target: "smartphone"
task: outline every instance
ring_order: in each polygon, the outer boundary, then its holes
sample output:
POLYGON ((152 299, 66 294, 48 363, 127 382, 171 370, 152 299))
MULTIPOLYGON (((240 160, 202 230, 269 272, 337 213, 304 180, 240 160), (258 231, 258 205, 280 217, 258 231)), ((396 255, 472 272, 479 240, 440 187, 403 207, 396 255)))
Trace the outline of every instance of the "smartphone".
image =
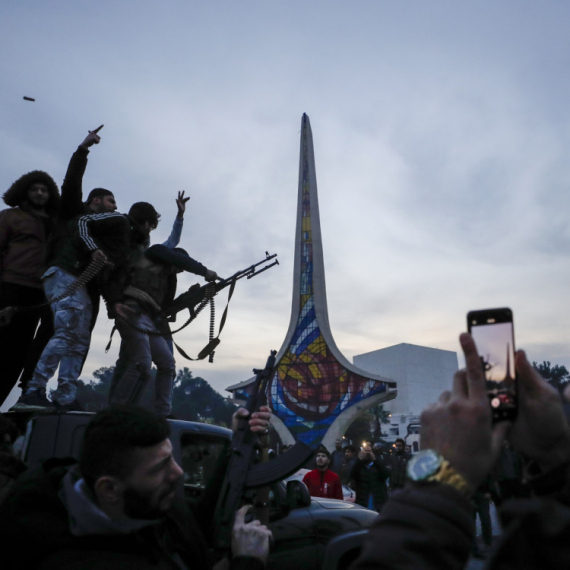
POLYGON ((515 353, 513 318, 512 311, 508 308, 501 308, 473 311, 469 312, 467 316, 468 331, 472 336, 477 348, 485 378, 487 393, 493 416, 493 421, 513 421, 517 414, 517 386, 514 357, 515 353))

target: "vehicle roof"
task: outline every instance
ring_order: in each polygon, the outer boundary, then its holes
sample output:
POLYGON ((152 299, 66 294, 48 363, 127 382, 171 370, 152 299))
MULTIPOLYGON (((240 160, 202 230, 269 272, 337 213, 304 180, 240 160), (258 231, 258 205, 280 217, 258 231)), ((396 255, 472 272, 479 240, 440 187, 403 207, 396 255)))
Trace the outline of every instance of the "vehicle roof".
MULTIPOLYGON (((173 434, 182 431, 192 431, 231 438, 232 433, 229 429, 211 424, 175 419, 166 418, 173 434)), ((83 423, 85 416, 94 416, 95 412, 76 411, 64 412, 59 412, 50 410, 45 412, 13 412, 2 414, 6 416, 14 419, 18 417, 22 419, 26 422, 37 417, 56 416, 62 416, 66 417, 68 422, 75 423, 83 423)))
POLYGON ((173 434, 180 431, 194 431, 202 433, 207 433, 212 435, 223 436, 230 438, 232 434, 231 430, 220 426, 204 423, 173 419, 168 419, 173 434))

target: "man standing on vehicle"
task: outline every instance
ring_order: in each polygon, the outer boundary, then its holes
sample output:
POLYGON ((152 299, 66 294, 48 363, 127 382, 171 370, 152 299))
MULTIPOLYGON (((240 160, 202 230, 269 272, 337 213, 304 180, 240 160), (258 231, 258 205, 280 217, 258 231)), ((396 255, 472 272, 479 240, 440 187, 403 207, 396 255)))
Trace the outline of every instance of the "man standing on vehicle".
MULTIPOLYGON (((45 293, 54 314, 54 334, 43 351, 25 393, 13 408, 17 411, 37 407, 53 407, 46 397, 46 384, 59 367, 58 387, 53 396, 53 403, 63 411, 82 410, 76 399, 77 383, 90 344, 93 309, 92 297, 86 285, 77 288, 72 294, 63 296, 68 287, 75 282, 91 261, 97 259, 106 264, 108 258, 98 249, 87 256, 77 249, 72 241, 67 241, 50 268, 42 276, 45 293)), ((119 225, 126 224, 123 228, 116 231, 109 226, 107 238, 109 242, 117 240, 123 235, 124 243, 116 242, 114 248, 127 250, 128 222, 122 214, 110 214, 119 225)), ((99 203, 97 216, 116 210, 115 200, 106 200, 106 195, 100 198, 92 198, 99 203)))
MULTIPOLYGON (((16 554, 5 561, 9 568, 64 568, 71 570, 211 569, 213 564, 209 550, 207 530, 211 526, 219 485, 224 474, 222 464, 199 499, 190 504, 178 495, 184 473, 175 460, 167 421, 144 409, 118 405, 98 413, 86 428, 78 465, 70 465, 69 460, 51 460, 25 474, 4 506, 0 519, 0 533, 16 554)), ((231 569, 261 569, 266 562, 271 532, 257 521, 245 524, 246 506, 236 513, 232 545, 231 569)), ((266 432, 271 413, 265 408, 252 414, 249 424, 254 432, 266 432)), ((247 410, 241 409, 235 415, 247 416, 247 410)))
POLYGON ((150 231, 158 224, 159 215, 151 204, 142 202, 132 205, 128 218, 146 234, 146 240, 132 249, 129 266, 118 281, 109 283, 107 298, 112 313, 121 317, 116 319, 116 326, 121 336, 121 348, 112 381, 109 397, 109 403, 137 403, 131 398, 138 390, 139 385, 144 385, 150 377, 153 361, 157 367, 154 404, 156 413, 166 417, 171 413, 175 364, 173 354, 167 342, 169 330, 161 315, 162 310, 173 300, 176 288, 176 272, 185 270, 204 277, 208 281, 216 280, 217 274, 192 258, 183 250, 170 248, 164 244, 145 249, 150 231), (145 334, 144 330, 162 334, 145 334))
MULTIPOLYGON (((41 275, 46 270, 47 242, 54 225, 59 201, 59 191, 56 183, 46 172, 36 170, 22 176, 3 194, 3 201, 12 208, 4 210, 0 213, 0 310, 15 306, 22 307, 38 305, 45 301, 41 283, 41 275)), ((40 318, 39 310, 17 312, 13 314, 9 323, 0 328, 0 344, 3 356, 0 390, 0 404, 5 400, 18 380, 23 369, 29 347, 35 334, 40 318)))
POLYGON ((315 457, 317 468, 305 474, 303 481, 308 488, 310 495, 316 497, 331 498, 343 500, 342 485, 339 476, 328 468, 331 460, 331 453, 322 445, 317 452, 315 457))

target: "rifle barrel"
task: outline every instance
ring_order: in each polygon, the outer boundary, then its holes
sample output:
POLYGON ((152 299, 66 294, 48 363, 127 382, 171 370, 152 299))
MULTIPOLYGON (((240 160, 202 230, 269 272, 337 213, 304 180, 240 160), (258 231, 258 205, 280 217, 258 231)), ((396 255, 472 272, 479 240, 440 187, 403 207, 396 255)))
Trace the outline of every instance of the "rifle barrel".
MULTIPOLYGON (((209 285, 201 286, 196 285, 192 287, 186 292, 182 294, 173 301, 168 309, 163 312, 168 318, 185 309, 193 310, 204 298, 206 288, 209 285)), ((244 269, 237 272, 229 278, 217 280, 214 284, 216 294, 234 282, 245 277, 249 279, 278 264, 278 260, 256 271, 255 268, 277 257, 277 254, 269 255, 266 251, 266 258, 244 269)))
POLYGON ((279 264, 277 260, 273 263, 266 267, 261 269, 262 270, 255 271, 255 268, 269 261, 277 256, 277 254, 273 254, 271 255, 267 255, 266 258, 252 265, 245 269, 239 271, 230 277, 222 280, 218 283, 229 283, 234 280, 238 280, 246 276, 249 279, 254 276, 275 265, 279 264))
POLYGON ((279 263, 277 259, 276 261, 269 265, 247 276, 247 279, 250 279, 257 275, 258 275, 263 272, 276 265, 279 265, 279 263))

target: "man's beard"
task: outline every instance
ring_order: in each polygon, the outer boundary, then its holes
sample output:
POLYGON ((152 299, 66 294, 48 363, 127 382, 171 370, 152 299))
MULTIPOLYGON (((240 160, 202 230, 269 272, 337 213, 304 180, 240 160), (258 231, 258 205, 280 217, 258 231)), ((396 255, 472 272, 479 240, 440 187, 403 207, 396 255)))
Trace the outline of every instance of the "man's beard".
POLYGON ((33 199, 28 198, 28 204, 31 209, 36 210, 41 210, 45 209, 46 206, 49 201, 49 197, 36 197, 33 199))
POLYGON ((161 518, 166 514, 167 510, 162 509, 159 505, 162 499, 176 490, 178 484, 173 484, 163 491, 158 498, 155 505, 151 504, 151 494, 140 492, 131 487, 126 488, 123 495, 124 501, 124 512, 130 518, 146 520, 153 520, 161 518))

